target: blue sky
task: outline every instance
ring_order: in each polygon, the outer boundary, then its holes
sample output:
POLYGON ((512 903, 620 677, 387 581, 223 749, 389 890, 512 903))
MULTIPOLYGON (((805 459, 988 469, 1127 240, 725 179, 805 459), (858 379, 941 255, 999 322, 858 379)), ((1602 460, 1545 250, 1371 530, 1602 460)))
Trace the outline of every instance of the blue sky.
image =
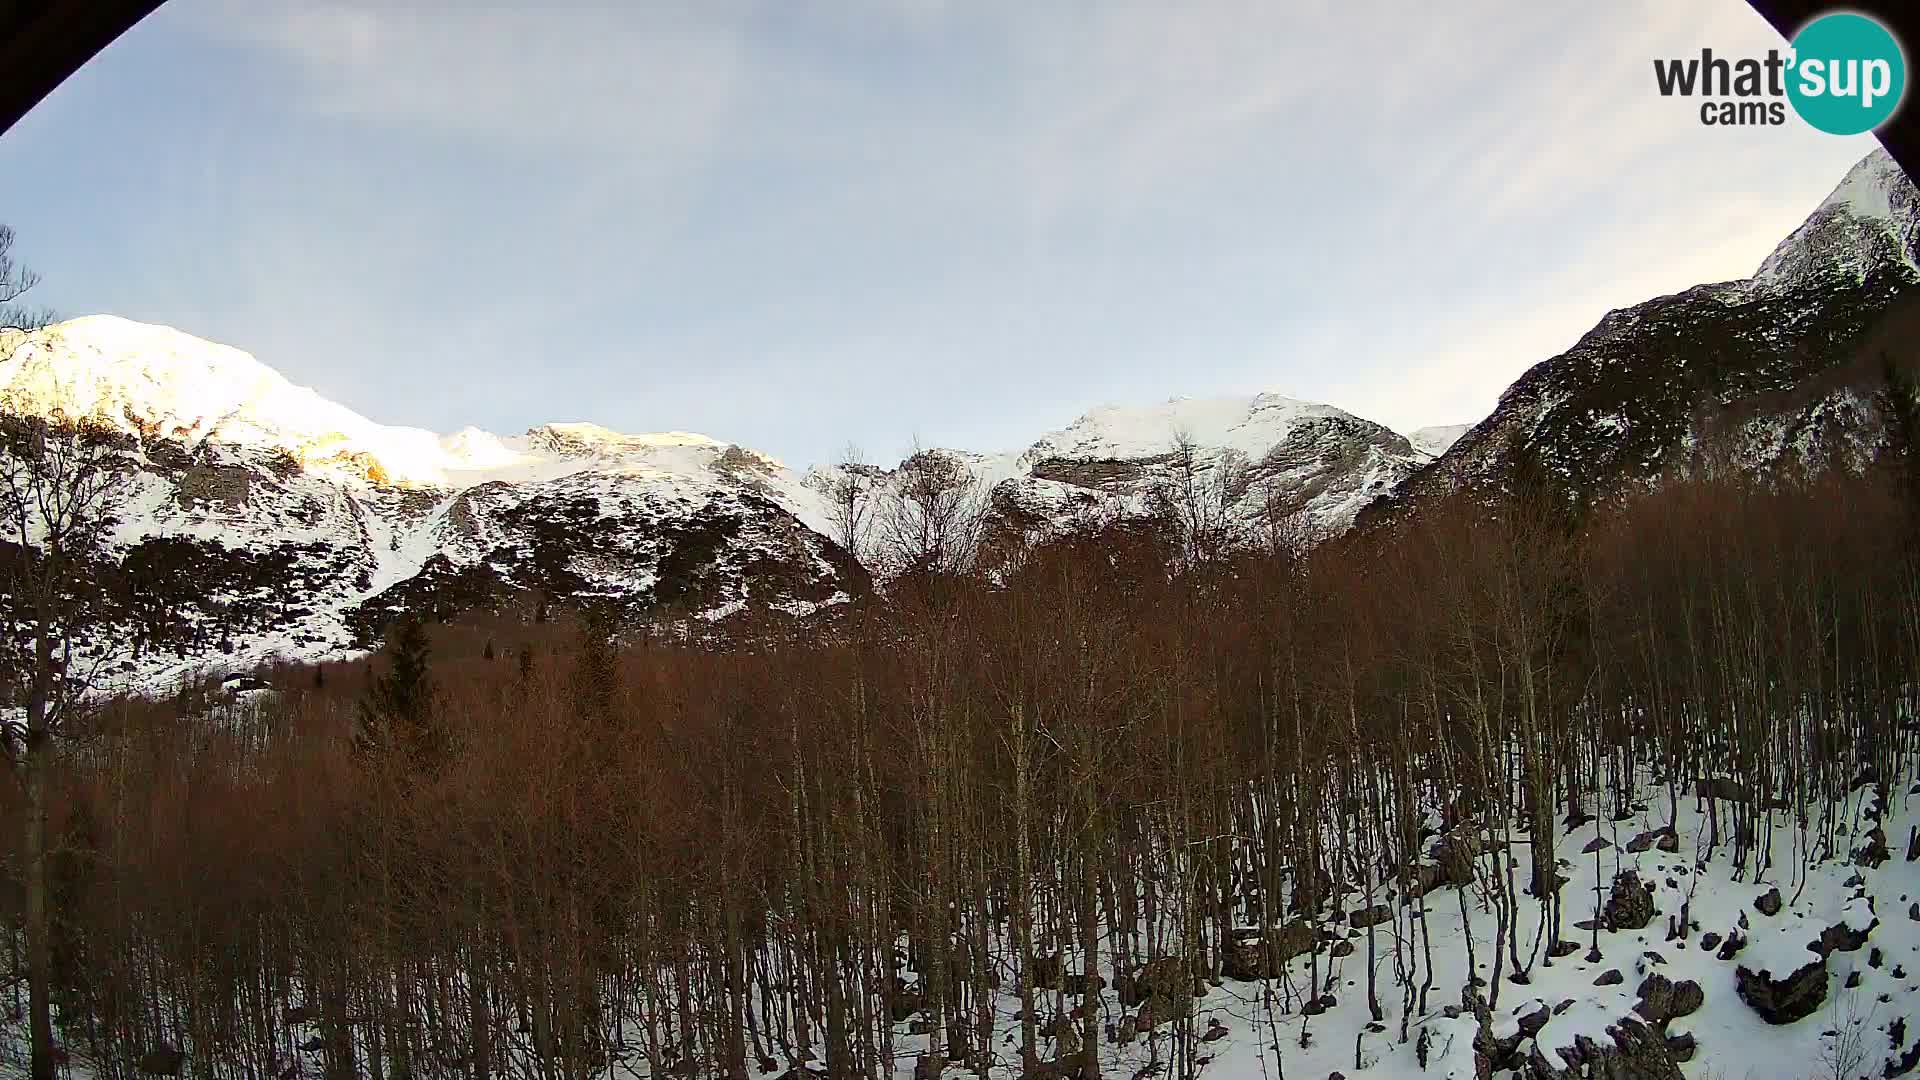
POLYGON ((1760 54, 1780 41, 1743 0, 1629 0, 1589 5, 1462 1, 1423 15, 1405 1, 871 0, 550 3, 428 0, 169 0, 0 139, 0 213, 45 281, 37 299, 68 315, 111 311, 232 344, 373 419, 450 431, 469 424, 509 434, 548 420, 590 420, 620 431, 697 430, 809 465, 853 442, 887 460, 911 443, 1011 449, 1097 405, 1270 390, 1334 404, 1399 428, 1479 419, 1524 368, 1568 346, 1610 308, 1750 271, 1874 143, 1806 128, 1706 129, 1692 104, 1654 91, 1654 56, 1760 54))

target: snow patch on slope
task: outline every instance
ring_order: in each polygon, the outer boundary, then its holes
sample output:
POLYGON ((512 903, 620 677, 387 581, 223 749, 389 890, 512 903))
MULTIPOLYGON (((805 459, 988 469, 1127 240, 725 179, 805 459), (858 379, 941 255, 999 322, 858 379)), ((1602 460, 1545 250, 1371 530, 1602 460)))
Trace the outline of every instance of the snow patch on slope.
POLYGON ((1438 457, 1462 437, 1472 426, 1467 424, 1425 426, 1407 433, 1406 437, 1415 450, 1432 457, 1438 457))

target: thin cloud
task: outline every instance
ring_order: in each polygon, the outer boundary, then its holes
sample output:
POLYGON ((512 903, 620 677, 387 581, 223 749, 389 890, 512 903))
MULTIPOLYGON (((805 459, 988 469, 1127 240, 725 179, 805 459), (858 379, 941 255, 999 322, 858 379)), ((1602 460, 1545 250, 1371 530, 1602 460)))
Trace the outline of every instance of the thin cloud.
POLYGON ((66 311, 111 309, 226 339, 386 422, 515 430, 562 416, 633 430, 701 427, 802 463, 829 458, 850 438, 879 453, 914 433, 985 449, 1020 443, 1100 402, 1276 389, 1404 427, 1477 419, 1521 370, 1573 342, 1609 308, 1751 269, 1872 143, 1788 128, 1715 131, 1652 88, 1651 59, 1700 49, 1761 51, 1778 40, 1742 0, 1523 6, 1480 0, 1428 15, 1395 0, 1036 3, 926 0, 474 3, 453 10, 428 0, 173 0, 87 71, 100 93, 54 102, 69 111, 57 128, 24 126, 0 144, 0 172, 21 235, 64 238, 50 278, 66 311), (142 123, 103 145, 87 127, 119 124, 129 101, 152 107, 142 123), (60 176, 29 164, 72 163, 60 176))

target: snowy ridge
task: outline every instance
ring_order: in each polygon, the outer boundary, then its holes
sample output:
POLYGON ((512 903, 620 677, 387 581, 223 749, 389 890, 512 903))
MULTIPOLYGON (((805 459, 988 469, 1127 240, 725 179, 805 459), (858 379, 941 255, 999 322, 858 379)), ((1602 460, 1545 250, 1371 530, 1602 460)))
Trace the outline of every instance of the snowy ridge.
POLYGON ((140 434, 197 443, 217 442, 240 447, 285 450, 305 467, 330 468, 361 481, 415 483, 436 481, 451 457, 437 436, 423 430, 380 426, 289 381, 245 352, 200 339, 171 328, 146 325, 112 316, 93 316, 62 323, 11 341, 0 364, 0 405, 13 412, 102 421, 140 434))
POLYGON ((796 475, 771 458, 705 436, 681 432, 626 435, 587 423, 552 423, 507 438, 470 427, 445 437, 419 428, 381 425, 286 379, 250 354, 169 328, 100 314, 72 320, 7 342, 0 368, 0 409, 21 414, 93 419, 138 435, 216 452, 283 452, 304 471, 348 484, 457 491, 480 484, 542 482, 589 470, 624 474, 666 484, 708 482, 715 468, 748 468, 758 474, 770 493, 795 513, 817 519, 817 502, 796 475))
MULTIPOLYGON (((113 553, 129 567, 180 581, 172 621, 134 612, 118 616, 137 653, 121 674, 143 684, 204 662, 217 642, 225 667, 269 657, 339 656, 368 646, 386 619, 403 610, 503 607, 537 595, 564 601, 603 599, 710 621, 753 609, 801 616, 859 593, 870 578, 902 568, 869 539, 852 559, 835 545, 830 496, 847 473, 831 465, 802 474, 753 449, 682 431, 626 435, 589 422, 548 423, 509 437, 470 427, 449 435, 377 423, 290 381, 249 354, 169 328, 92 315, 0 341, 0 411, 104 423, 133 437, 113 553)), ((1093 523, 1160 514, 1180 443, 1227 525, 1279 512, 1316 536, 1346 528, 1360 508, 1429 458, 1392 431, 1332 407, 1262 393, 1248 398, 1176 399, 1146 407, 1101 406, 1016 452, 931 451, 958 465, 987 531, 1038 540, 1093 523)), ((896 507, 899 471, 867 470, 867 496, 875 523, 896 507)))

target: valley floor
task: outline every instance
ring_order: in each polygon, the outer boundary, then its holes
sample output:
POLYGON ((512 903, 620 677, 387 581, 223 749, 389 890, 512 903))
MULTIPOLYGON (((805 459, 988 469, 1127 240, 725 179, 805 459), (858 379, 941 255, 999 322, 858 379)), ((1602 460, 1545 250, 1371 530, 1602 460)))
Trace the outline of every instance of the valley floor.
MULTIPOLYGON (((1818 841, 1775 813, 1772 869, 1743 879, 1726 836, 1710 852, 1707 804, 1687 796, 1670 823, 1663 800, 1619 821, 1594 820, 1558 838, 1567 955, 1552 960, 1543 942, 1523 983, 1507 965, 1495 1001, 1462 1005, 1470 935, 1483 996, 1491 996, 1494 913, 1469 886, 1463 915, 1459 890, 1444 886, 1426 894, 1426 943, 1414 933, 1420 905, 1398 903, 1396 916, 1364 931, 1341 921, 1324 926, 1318 956, 1297 955, 1273 981, 1223 979, 1192 1002, 1192 1060, 1179 1060, 1170 1023, 1133 1038, 1134 1016, 1111 986, 1100 992, 1102 1074, 1109 1077, 1198 1076, 1216 1080, 1268 1080, 1378 1077, 1382 1080, 1537 1080, 1580 1076, 1709 1080, 1789 1080, 1898 1076, 1920 1063, 1920 869, 1909 834, 1920 817, 1920 784, 1901 784, 1883 809, 1875 784, 1856 787, 1833 855, 1803 868, 1795 853, 1818 841), (1771 1024, 1742 995, 1743 971, 1766 974, 1774 988, 1808 965, 1787 995, 1806 999, 1807 1016, 1771 1024), (1643 928, 1608 929, 1605 913, 1615 880, 1633 871, 1649 890, 1653 914, 1643 928), (1863 840, 1876 824, 1893 840, 1891 855, 1875 867, 1848 851, 1850 837, 1863 840), (1635 1031, 1670 1048, 1679 1073, 1658 1054, 1637 1057, 1635 1031), (1403 986, 1431 984, 1426 1008, 1405 1008, 1403 986), (1370 1016, 1367 983, 1369 955, 1377 973, 1380 1016, 1370 1016), (1402 934, 1410 970, 1396 970, 1394 934, 1402 934), (1317 969, 1323 1010, 1299 1007, 1311 998, 1317 969)), ((1019 999, 1008 980, 996 1001, 994 1078, 1018 1076, 1019 999)), ((918 1020, 895 1025, 896 1077, 912 1080, 928 1040, 918 1020)), ((645 1056, 630 1048, 593 1072, 620 1078, 649 1076, 645 1056)), ((16 1020, 0 1050, 0 1071, 25 1073, 25 1040, 16 1020)), ((286 1078, 321 1075, 316 1048, 291 1053, 283 1062, 286 1078)), ((1523 959, 1537 938, 1538 907, 1525 900, 1517 915, 1523 959)), ((76 1060, 67 1073, 80 1080, 126 1071, 76 1060)), ((1054 1058, 1063 1047, 1042 1022, 1042 1057, 1054 1058)), ((544 1075, 524 1053, 505 1075, 544 1075)), ((1525 867, 1527 838, 1519 833, 1510 842, 1525 867)), ((295 1031, 289 1042, 313 1046, 312 1031, 295 1031)), ((970 1075, 973 1069, 950 1063, 947 1076, 970 1075)))

